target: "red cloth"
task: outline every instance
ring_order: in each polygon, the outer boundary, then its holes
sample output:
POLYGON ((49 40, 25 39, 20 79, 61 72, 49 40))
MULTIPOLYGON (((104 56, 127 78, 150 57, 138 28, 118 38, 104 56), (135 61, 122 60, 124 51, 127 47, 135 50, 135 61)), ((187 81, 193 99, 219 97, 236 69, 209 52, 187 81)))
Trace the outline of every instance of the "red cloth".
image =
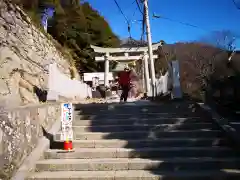
POLYGON ((129 72, 123 71, 124 72, 120 72, 119 77, 119 84, 122 85, 128 85, 130 82, 130 76, 129 72))

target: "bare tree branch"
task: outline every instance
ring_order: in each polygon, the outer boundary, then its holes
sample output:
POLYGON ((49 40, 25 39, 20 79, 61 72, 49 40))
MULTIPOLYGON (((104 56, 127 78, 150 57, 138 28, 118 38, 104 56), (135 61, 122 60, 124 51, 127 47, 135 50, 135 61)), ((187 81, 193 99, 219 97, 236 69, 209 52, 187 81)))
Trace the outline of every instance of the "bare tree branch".
POLYGON ((229 30, 225 30, 223 31, 215 31, 204 37, 200 39, 200 42, 202 42, 213 46, 224 50, 231 51, 235 50, 236 46, 236 34, 229 30))

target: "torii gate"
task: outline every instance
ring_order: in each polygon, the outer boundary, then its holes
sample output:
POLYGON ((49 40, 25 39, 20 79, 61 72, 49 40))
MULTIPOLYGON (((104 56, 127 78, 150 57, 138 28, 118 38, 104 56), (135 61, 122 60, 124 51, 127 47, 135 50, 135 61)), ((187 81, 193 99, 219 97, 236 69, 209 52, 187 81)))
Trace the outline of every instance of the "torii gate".
MULTIPOLYGON (((143 58, 144 62, 144 76, 145 82, 146 92, 150 92, 150 88, 149 71, 148 65, 149 63, 148 58, 149 60, 148 56, 147 51, 148 53, 148 47, 142 47, 122 48, 105 48, 92 45, 91 44, 91 48, 97 53, 100 53, 95 58, 96 62, 105 61, 105 65, 104 82, 105 87, 108 87, 109 85, 108 77, 109 69, 109 61, 123 61, 142 60, 143 58)), ((161 41, 160 43, 154 44, 152 46, 153 51, 158 49, 158 47, 162 45, 161 41)), ((153 55, 154 60, 155 59, 158 58, 158 55, 153 55)))

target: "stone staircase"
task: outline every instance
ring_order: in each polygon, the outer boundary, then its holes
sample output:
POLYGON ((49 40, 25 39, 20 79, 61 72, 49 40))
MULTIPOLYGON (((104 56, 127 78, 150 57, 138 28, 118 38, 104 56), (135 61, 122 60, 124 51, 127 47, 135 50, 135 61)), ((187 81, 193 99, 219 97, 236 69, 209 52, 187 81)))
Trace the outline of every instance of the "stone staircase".
POLYGON ((151 180, 203 180, 225 180, 229 179, 234 180, 240 179, 240 157, 238 152, 229 146, 229 142, 224 135, 212 121, 204 111, 195 107, 193 113, 188 102, 175 102, 161 105, 137 105, 133 106, 129 105, 88 105, 76 106, 74 125, 74 144, 75 151, 67 153, 56 149, 48 149, 37 163, 35 172, 29 174, 28 180, 68 180, 151 180))

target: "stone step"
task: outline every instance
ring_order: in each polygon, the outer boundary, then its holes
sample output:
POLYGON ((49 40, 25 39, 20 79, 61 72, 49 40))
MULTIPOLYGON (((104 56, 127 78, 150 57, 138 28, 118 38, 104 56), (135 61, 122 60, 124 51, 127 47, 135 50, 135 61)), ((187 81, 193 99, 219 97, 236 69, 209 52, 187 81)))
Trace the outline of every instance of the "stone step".
MULTIPOLYGON (((129 110, 131 110, 135 112, 162 112, 171 111, 175 112, 179 110, 181 111, 183 109, 189 109, 190 112, 191 110, 194 105, 192 102, 181 102, 175 103, 177 102, 171 102, 169 103, 163 102, 163 104, 143 104, 139 106, 129 106, 126 104, 117 104, 119 103, 113 104, 96 104, 82 105, 78 106, 80 105, 75 106, 75 111, 86 112, 84 113, 91 112, 94 110, 96 110, 96 112, 110 111, 119 112, 125 112, 129 110)), ((199 109, 201 109, 196 106, 194 107, 199 109)))
POLYGON ((139 124, 131 125, 94 125, 94 124, 91 126, 73 126, 73 130, 77 132, 114 132, 133 131, 140 131, 159 130, 196 130, 201 129, 216 130, 220 128, 215 124, 209 123, 198 123, 186 124, 182 124, 178 123, 180 124, 169 124, 149 125, 146 124, 144 125, 139 124))
POLYGON ((185 157, 234 157, 240 154, 229 148, 225 147, 163 147, 161 148, 140 148, 136 149, 116 148, 76 148, 74 152, 68 152, 61 150, 48 150, 44 152, 45 159, 84 159, 105 158, 140 158, 138 157, 145 158, 162 158, 185 157))
MULTIPOLYGON (((132 107, 136 107, 134 106, 128 106, 129 103, 120 104, 119 102, 115 103, 114 102, 112 103, 100 103, 84 104, 74 104, 75 109, 78 110, 84 110, 89 109, 94 107, 95 108, 103 109, 116 108, 122 109, 132 107)), ((163 105, 163 104, 158 103, 154 103, 148 100, 144 102, 142 101, 144 100, 139 100, 138 102, 135 102, 138 108, 150 108, 159 107, 163 105)), ((176 104, 175 102, 171 102, 171 104, 175 103, 176 104)), ((167 105, 167 103, 164 103, 164 105, 167 105)))
POLYGON ((74 148, 125 148, 130 148, 159 147, 172 147, 176 146, 183 147, 194 147, 192 146, 198 147, 223 146, 227 146, 229 143, 227 139, 213 138, 181 138, 175 137, 177 138, 164 138, 153 140, 149 139, 129 140, 117 140, 119 139, 113 140, 74 140, 73 143, 74 148))
POLYGON ((164 104, 155 103, 151 103, 143 104, 137 103, 137 106, 129 106, 127 105, 132 103, 119 104, 121 103, 113 103, 109 104, 105 103, 101 104, 78 104, 74 105, 74 109, 77 111, 88 111, 94 108, 102 111, 109 110, 119 110, 134 109, 140 109, 138 110, 147 109, 152 110, 157 109, 155 110, 162 109, 159 107, 170 107, 168 106, 174 107, 174 105, 182 105, 183 107, 183 103, 178 103, 172 102, 168 104, 164 102, 164 104))
POLYGON ((185 118, 196 119, 196 118, 200 119, 200 117, 198 116, 191 116, 188 114, 182 113, 181 115, 180 113, 176 114, 172 114, 166 113, 158 114, 133 114, 135 113, 129 114, 115 114, 110 112, 109 114, 99 114, 95 113, 94 115, 88 115, 84 114, 84 115, 77 114, 75 115, 75 119, 83 119, 94 120, 98 120, 113 119, 118 119, 116 120, 123 119, 131 119, 152 118, 180 118, 178 117, 185 118))
POLYGON ((124 111, 123 110, 118 112, 114 111, 102 111, 96 110, 95 112, 92 108, 91 112, 86 112, 74 111, 77 116, 81 116, 80 117, 85 115, 86 116, 110 116, 114 114, 114 116, 132 116, 132 115, 141 116, 147 115, 152 116, 157 116, 174 115, 172 116, 180 115, 184 115, 184 116, 188 115, 188 116, 192 114, 193 115, 195 114, 193 113, 189 114, 189 112, 178 112, 174 111, 172 112, 168 111, 162 112, 137 112, 134 110, 130 110, 128 109, 124 111))
POLYGON ((73 120, 73 125, 78 126, 100 125, 125 125, 144 124, 152 125, 163 124, 183 124, 200 123, 198 122, 205 123, 210 123, 214 122, 209 119, 205 118, 206 119, 192 118, 184 118, 180 117, 176 118, 160 118, 162 117, 154 118, 135 118, 119 119, 109 118, 101 120, 102 121, 96 120, 88 120, 82 119, 75 117, 74 122, 73 120))
POLYGON ((31 174, 26 180, 194 180, 214 180, 212 179, 221 180, 225 180, 229 179, 234 180, 240 180, 240 170, 233 171, 221 169, 220 170, 210 171, 195 171, 191 172, 187 171, 179 172, 154 171, 154 172, 142 170, 137 170, 115 171, 92 171, 90 174, 89 171, 62 171, 52 172, 48 171, 35 173, 31 174))
POLYGON ((209 170, 228 169, 237 170, 240 166, 240 159, 234 158, 198 158, 200 159, 194 158, 170 158, 166 159, 166 158, 155 160, 136 158, 131 159, 125 158, 108 158, 104 159, 64 159, 66 160, 58 159, 50 159, 39 161, 37 162, 36 167, 36 172, 47 171, 111 171, 134 170, 150 170, 173 171, 177 171, 190 170, 188 171, 195 170, 193 171, 202 170, 209 170))
MULTIPOLYGON (((169 138, 173 138, 177 137, 182 138, 208 138, 222 137, 223 135, 222 131, 218 130, 210 130, 212 131, 206 130, 189 130, 185 131, 181 130, 183 131, 170 131, 166 132, 162 131, 137 131, 131 132, 133 131, 115 132, 111 132, 107 133, 101 132, 91 132, 87 133, 79 132, 75 131, 73 137, 74 135, 74 139, 79 140, 92 140, 111 139, 124 139, 122 140, 131 139, 148 139, 169 138)), ((56 139, 60 139, 60 135, 58 134, 57 133, 56 139)))

